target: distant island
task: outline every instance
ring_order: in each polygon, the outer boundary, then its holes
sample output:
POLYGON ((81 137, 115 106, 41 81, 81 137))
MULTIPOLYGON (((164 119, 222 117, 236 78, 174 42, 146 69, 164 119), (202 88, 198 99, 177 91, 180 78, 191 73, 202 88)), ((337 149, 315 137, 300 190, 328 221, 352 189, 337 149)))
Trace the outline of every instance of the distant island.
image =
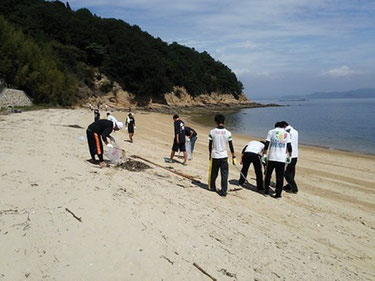
POLYGON ((289 95, 283 96, 279 99, 288 100, 298 100, 319 99, 327 99, 348 98, 375 98, 375 88, 363 88, 359 89, 353 90, 338 92, 340 91, 330 92, 316 92, 311 94, 305 95, 289 95))

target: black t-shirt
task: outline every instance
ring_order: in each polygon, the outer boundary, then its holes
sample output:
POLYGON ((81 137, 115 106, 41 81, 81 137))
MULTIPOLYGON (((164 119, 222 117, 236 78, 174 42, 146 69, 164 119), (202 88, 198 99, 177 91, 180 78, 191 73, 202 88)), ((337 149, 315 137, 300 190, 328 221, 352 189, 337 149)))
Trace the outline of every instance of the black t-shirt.
POLYGON ((180 143, 185 143, 185 129, 183 121, 179 120, 178 120, 174 122, 174 126, 175 138, 176 141, 176 135, 179 135, 179 139, 180 143))
POLYGON ((92 130, 95 133, 102 136, 103 141, 106 141, 107 137, 109 137, 111 132, 113 131, 113 122, 109 120, 104 119, 100 119, 100 120, 94 122, 88 126, 88 129, 92 130))
POLYGON ((130 116, 129 116, 127 120, 128 126, 128 127, 133 128, 134 128, 135 122, 135 121, 134 117, 130 116))
POLYGON ((193 137, 196 136, 197 136, 197 135, 196 131, 191 128, 187 126, 185 126, 185 134, 186 136, 190 136, 192 131, 193 133, 193 137))

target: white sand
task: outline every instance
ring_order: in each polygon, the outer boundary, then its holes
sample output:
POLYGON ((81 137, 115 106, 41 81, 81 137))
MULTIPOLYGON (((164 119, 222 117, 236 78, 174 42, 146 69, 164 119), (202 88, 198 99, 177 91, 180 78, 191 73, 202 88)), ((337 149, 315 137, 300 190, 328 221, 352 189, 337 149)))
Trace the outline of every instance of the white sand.
MULTIPOLYGON (((375 203, 375 157, 310 147, 301 147, 297 168, 297 179, 301 191, 297 195, 284 193, 280 201, 245 189, 232 192, 224 199, 193 184, 188 180, 157 167, 140 172, 132 172, 111 167, 102 169, 83 160, 89 159, 87 143, 79 139, 85 135, 85 129, 68 128, 62 125, 79 125, 85 128, 93 121, 93 113, 83 110, 59 110, 53 109, 0 116, 0 246, 0 280, 211 280, 194 266, 194 262, 219 280, 375 280, 375 203), (65 208, 82 218, 82 223, 75 219, 65 208)), ((199 133, 193 160, 185 167, 177 163, 165 164, 162 157, 169 156, 173 137, 173 127, 171 115, 137 112, 135 142, 131 145, 125 132, 112 134, 129 155, 135 154, 195 177, 205 184, 207 180, 208 160, 207 136, 209 128, 192 125, 199 133)), ((250 138, 234 136, 234 144, 238 155, 250 138)), ((238 180, 238 172, 232 166, 229 180, 238 180)), ((125 113, 114 113, 124 122, 125 113)), ((249 179, 255 176, 251 167, 249 179)), ((229 184, 229 189, 239 188, 229 184)))

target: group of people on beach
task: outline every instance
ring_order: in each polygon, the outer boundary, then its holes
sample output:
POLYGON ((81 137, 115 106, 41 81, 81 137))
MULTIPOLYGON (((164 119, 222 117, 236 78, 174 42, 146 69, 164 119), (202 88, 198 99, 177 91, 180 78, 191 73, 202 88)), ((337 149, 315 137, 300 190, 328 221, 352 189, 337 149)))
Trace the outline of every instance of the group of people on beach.
MULTIPOLYGON (((254 169, 256 176, 256 187, 257 191, 262 192, 266 195, 270 194, 270 188, 272 174, 275 169, 276 176, 276 186, 274 198, 281 198, 282 190, 294 193, 298 193, 298 187, 295 181, 295 172, 298 155, 298 131, 285 121, 280 121, 276 123, 273 129, 269 130, 265 141, 260 141, 252 140, 242 149, 240 163, 242 167, 241 171, 237 167, 237 161, 233 144, 231 132, 224 127, 225 121, 225 115, 219 114, 214 117, 217 126, 211 130, 208 137, 209 141, 208 145, 210 165, 209 163, 208 189, 217 192, 224 198, 227 194, 229 168, 227 146, 228 144, 232 159, 232 163, 238 170, 240 174, 238 184, 243 187, 247 181, 246 179, 250 165, 253 164, 254 169), (216 180, 220 171, 221 177, 221 189, 217 191, 216 186, 216 180), (264 180, 263 178, 262 167, 264 167, 264 180), (287 184, 283 186, 285 177, 287 184)), ((94 122, 88 126, 86 133, 91 157, 91 162, 96 163, 95 155, 99 156, 99 163, 101 167, 105 167, 106 165, 103 159, 103 146, 101 138, 110 149, 114 147, 107 139, 114 140, 110 135, 112 131, 117 131, 122 129, 125 125, 108 112, 107 119, 100 119, 100 108, 98 105, 98 109, 89 108, 94 112, 94 122)), ((198 134, 195 130, 185 125, 178 114, 173 115, 174 127, 174 137, 171 154, 169 158, 165 158, 165 162, 175 162, 174 158, 176 152, 182 152, 184 160, 182 164, 186 165, 188 159, 191 160, 198 134)), ((125 123, 128 130, 130 142, 133 142, 134 131, 135 127, 135 119, 130 109, 125 123)))

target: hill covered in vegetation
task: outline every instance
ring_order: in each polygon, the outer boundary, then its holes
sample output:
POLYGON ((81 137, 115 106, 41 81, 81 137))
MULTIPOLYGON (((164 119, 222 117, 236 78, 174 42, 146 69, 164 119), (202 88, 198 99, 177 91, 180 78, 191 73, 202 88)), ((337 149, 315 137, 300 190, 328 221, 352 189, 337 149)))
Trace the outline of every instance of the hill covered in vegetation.
MULTIPOLYGON (((165 104, 164 94, 172 91, 175 86, 184 88, 193 97, 214 93, 219 94, 231 94, 238 100, 243 90, 242 84, 231 70, 221 62, 215 60, 206 52, 199 53, 194 49, 174 43, 169 44, 143 31, 137 26, 132 26, 122 20, 101 18, 93 14, 87 9, 72 10, 69 5, 58 1, 30 0, 0 0, 0 66, 0 78, 29 93, 36 103, 70 105, 87 97, 87 93, 79 89, 93 87, 96 73, 102 73, 108 77, 110 81, 115 81, 125 90, 133 94, 136 101, 140 104, 146 104, 151 100, 165 104)), ((114 85, 109 83, 103 93, 114 85)))

